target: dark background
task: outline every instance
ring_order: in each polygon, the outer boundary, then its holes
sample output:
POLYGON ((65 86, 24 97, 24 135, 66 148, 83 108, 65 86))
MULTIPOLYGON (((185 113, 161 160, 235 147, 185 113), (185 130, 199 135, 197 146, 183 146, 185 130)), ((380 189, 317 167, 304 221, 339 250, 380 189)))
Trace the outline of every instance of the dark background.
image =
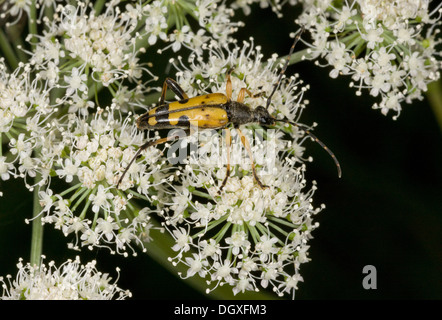
MULTIPOLYGON (((402 114, 397 121, 370 108, 374 101, 366 94, 359 98, 349 86, 349 77, 341 77, 334 80, 328 77, 329 69, 315 67, 310 61, 288 67, 287 76, 296 72, 312 87, 304 96, 311 102, 300 121, 305 124, 318 123, 315 134, 331 148, 340 161, 344 176, 339 180, 332 159, 316 144, 308 141, 307 152, 315 158, 307 167, 307 179, 318 181, 318 189, 313 198, 316 206, 324 203, 327 207, 315 218, 321 225, 313 234, 314 238, 309 242, 311 261, 300 268, 304 280, 296 294, 296 299, 442 299, 442 252, 441 248, 442 220, 441 203, 442 179, 442 139, 440 130, 427 100, 403 106, 402 114), (377 290, 364 290, 362 286, 362 270, 365 265, 374 265, 377 270, 377 290)), ((85 249, 81 254, 82 262, 97 258, 99 270, 116 276, 115 265, 122 269, 118 285, 122 288, 131 290, 135 299, 168 299, 211 298, 203 293, 199 293, 141 252, 137 257, 110 256, 106 249, 91 252, 85 249)), ((29 260, 31 225, 24 224, 24 220, 32 215, 32 196, 23 186, 22 181, 0 182, 4 196, 0 200, 0 276, 17 273, 15 265, 20 257, 29 260)), ((248 39, 251 35, 267 57, 274 52, 285 56, 292 42, 288 35, 297 30, 293 23, 296 13, 284 11, 284 20, 278 20, 270 10, 262 11, 255 7, 251 15, 245 18, 246 25, 238 34, 238 39, 248 39)), ((78 253, 66 249, 66 239, 49 225, 45 230, 44 253, 59 264, 78 253)))

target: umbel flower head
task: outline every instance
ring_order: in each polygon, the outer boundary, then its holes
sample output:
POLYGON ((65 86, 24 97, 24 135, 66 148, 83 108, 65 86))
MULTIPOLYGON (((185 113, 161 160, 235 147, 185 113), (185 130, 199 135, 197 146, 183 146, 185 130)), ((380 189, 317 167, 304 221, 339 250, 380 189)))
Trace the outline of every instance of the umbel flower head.
MULTIPOLYGON (((174 237, 176 255, 169 259, 175 264, 184 264, 188 271, 180 275, 185 278, 199 275, 209 282, 208 292, 226 284, 231 286, 234 294, 251 290, 255 292, 267 287, 280 295, 286 293, 293 294, 302 278, 299 272, 300 265, 308 261, 308 241, 311 237, 311 232, 318 226, 312 219, 323 207, 315 208, 312 203, 315 184, 308 190, 304 175, 302 133, 284 125, 271 128, 261 128, 255 125, 246 126, 240 130, 252 129, 247 137, 251 141, 254 161, 260 179, 267 187, 262 189, 256 182, 251 172, 252 161, 247 156, 236 133, 236 129, 232 129, 232 145, 230 164, 233 168, 224 188, 219 190, 226 175, 227 155, 225 147, 225 132, 200 133, 196 142, 191 137, 180 142, 196 143, 198 147, 183 164, 176 176, 170 192, 158 198, 165 221, 163 225, 174 237)), ((279 76, 274 66, 278 60, 276 55, 265 62, 259 48, 252 43, 238 45, 231 43, 221 47, 216 44, 204 46, 208 59, 196 52, 185 62, 180 58, 175 65, 178 70, 177 81, 190 96, 226 90, 225 75, 228 69, 234 68, 232 75, 233 100, 242 88, 247 88, 252 94, 262 92, 259 97, 246 97, 246 103, 253 107, 264 104, 279 76)), ((307 102, 302 99, 306 88, 296 76, 289 79, 284 79, 272 100, 269 110, 275 117, 297 119, 307 102)))
MULTIPOLYGON (((152 197, 164 192, 162 185, 171 166, 159 157, 160 151, 153 148, 141 154, 144 161, 132 166, 119 191, 114 188, 116 180, 143 141, 143 135, 131 124, 134 108, 143 104, 147 94, 154 89, 148 84, 155 78, 149 68, 150 64, 142 63, 139 56, 161 39, 160 51, 171 49, 178 52, 183 47, 196 51, 212 37, 223 43, 242 23, 231 22, 232 10, 224 5, 205 1, 194 3, 187 1, 154 1, 147 4, 134 3, 122 4, 117 0, 106 2, 102 12, 96 13, 90 1, 78 2, 74 5, 47 1, 41 2, 39 18, 35 21, 45 26, 43 34, 30 34, 26 40, 34 50, 25 52, 29 54, 29 61, 21 63, 10 73, 4 59, 0 59, 0 140, 9 147, 0 149, 0 179, 21 178, 30 191, 38 188, 44 223, 52 223, 66 235, 75 234, 75 240, 70 246, 75 249, 85 246, 90 248, 105 243, 112 251, 127 254, 126 249, 136 243, 141 244, 150 229, 148 209, 141 211, 128 202, 134 196, 152 202, 152 197), (50 183, 57 178, 64 180, 70 186, 62 192, 54 191, 50 183), (198 19, 199 24, 194 31, 182 22, 186 14, 198 19), (45 6, 52 6, 53 16, 45 16, 45 6), (101 101, 101 96, 113 98, 108 105, 101 101), (137 185, 136 191, 128 189, 134 181, 137 185)), ((29 13, 32 1, 24 1, 2 6, 10 15, 19 17, 24 13, 29 13)))
MULTIPOLYGON (((120 1, 108 1, 100 14, 95 12, 91 3, 86 1, 74 5, 43 2, 38 22, 46 26, 43 35, 33 34, 26 39, 34 48, 29 54, 28 63, 20 62, 17 68, 9 72, 4 59, 0 59, 0 141, 5 142, 6 148, 0 148, 0 179, 21 178, 30 192, 37 188, 41 206, 42 223, 52 223, 66 235, 76 235, 69 247, 78 250, 84 245, 91 249, 96 246, 105 246, 116 252, 126 255, 129 247, 135 255, 134 245, 142 245, 144 240, 149 239, 151 210, 138 208, 128 201, 134 196, 152 202, 152 197, 164 192, 162 185, 171 166, 159 157, 160 150, 152 148, 142 154, 142 161, 132 166, 120 190, 115 189, 116 180, 143 141, 143 133, 137 131, 132 122, 134 106, 143 105, 145 97, 152 89, 149 84, 155 78, 146 64, 141 63, 139 56, 160 39, 167 42, 161 49, 173 48, 176 52, 183 46, 196 51, 208 37, 203 29, 196 31, 198 38, 187 26, 175 25, 184 15, 191 14, 199 18, 203 28, 209 22, 215 38, 227 37, 230 33, 219 30, 234 31, 238 24, 230 22, 227 8, 218 14, 215 7, 208 5, 207 10, 179 1, 175 5, 165 1, 154 1, 143 6, 134 3, 122 6, 120 1), (54 191, 51 182, 59 178, 69 184, 64 191, 54 191), (52 16, 42 16, 46 5, 52 5, 55 12, 52 16), (108 105, 99 99, 106 94, 112 98, 108 105), (173 27, 179 28, 168 36, 168 30, 173 27), (137 189, 129 190, 134 181, 137 185, 137 189)), ((18 15, 29 11, 31 2, 12 3, 9 14, 18 15)))
MULTIPOLYGON (((127 248, 142 243, 142 234, 147 235, 151 226, 146 212, 127 205, 132 195, 115 191, 114 182, 127 158, 132 156, 136 146, 142 143, 142 134, 129 125, 130 111, 143 93, 149 80, 144 85, 139 81, 140 75, 153 76, 148 70, 138 63, 137 56, 143 49, 137 50, 135 29, 139 16, 122 13, 110 4, 103 14, 95 15, 88 5, 79 2, 77 6, 58 6, 52 21, 45 20, 48 29, 43 36, 34 35, 28 38, 35 46, 28 63, 21 63, 11 74, 7 70, 4 60, 0 60, 0 140, 8 143, 9 148, 0 149, 0 177, 4 180, 14 177, 23 179, 29 191, 38 188, 43 223, 52 223, 66 235, 75 234, 75 240, 69 246, 77 250, 82 246, 108 246, 112 250, 127 255, 127 248), (100 102, 91 95, 99 87, 108 89, 113 98, 109 107, 99 108, 100 102), (59 193, 52 189, 51 182, 58 177, 70 185, 59 193), (122 210, 126 214, 120 217, 122 210)), ((143 171, 142 176, 138 176, 139 185, 138 192, 147 196, 147 189, 162 180, 160 172, 148 182, 150 175, 157 172, 157 150, 148 150, 153 153, 148 158, 153 165, 150 172, 140 165, 139 172, 143 171)))
POLYGON ((366 92, 379 99, 373 106, 374 110, 379 108, 384 115, 392 111, 396 113, 394 120, 400 114, 403 102, 410 103, 415 99, 422 99, 422 93, 427 90, 427 84, 439 78, 441 65, 439 47, 441 40, 435 39, 440 30, 440 17, 442 4, 428 0, 394 0, 390 1, 374 0, 301 0, 305 10, 296 21, 308 29, 312 37, 309 52, 312 58, 324 58, 315 62, 319 65, 332 67, 330 77, 335 78, 340 75, 348 75, 352 79, 350 86, 356 88, 356 95, 366 92))
MULTIPOLYGON (((0 277, 0 283, 2 284, 3 292, 0 300, 105 300, 116 299, 121 300, 131 297, 131 292, 120 289, 116 284, 118 279, 111 283, 111 279, 108 274, 104 274, 98 271, 95 266, 95 261, 90 262, 85 265, 81 264, 78 256, 74 261, 68 260, 58 267, 52 261, 47 264, 43 263, 39 266, 23 263, 21 258, 17 265, 18 271, 14 280, 9 274, 4 282, 3 277, 0 277)), ((46 257, 42 256, 42 260, 46 257)))

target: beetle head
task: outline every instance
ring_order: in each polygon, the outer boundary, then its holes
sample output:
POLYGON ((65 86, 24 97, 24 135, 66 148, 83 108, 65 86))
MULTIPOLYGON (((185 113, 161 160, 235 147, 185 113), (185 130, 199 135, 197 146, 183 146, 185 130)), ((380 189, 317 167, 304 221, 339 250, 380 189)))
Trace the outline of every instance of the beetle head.
POLYGON ((254 113, 254 121, 257 122, 262 125, 273 125, 275 124, 275 120, 269 113, 266 108, 262 106, 259 106, 255 108, 254 113))

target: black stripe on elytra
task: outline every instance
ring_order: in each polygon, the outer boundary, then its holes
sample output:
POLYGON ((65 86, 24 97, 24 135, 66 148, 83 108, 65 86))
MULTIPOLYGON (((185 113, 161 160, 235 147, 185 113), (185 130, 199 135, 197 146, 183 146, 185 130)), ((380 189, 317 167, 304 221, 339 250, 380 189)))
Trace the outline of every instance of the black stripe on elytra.
MULTIPOLYGON (((169 106, 170 105, 166 104, 162 106, 161 106, 156 109, 154 114, 149 114, 146 119, 153 117, 155 117, 172 114, 174 113, 186 111, 196 109, 198 109, 202 107, 201 105, 195 106, 180 109, 170 110, 169 112, 169 106), (160 108, 165 106, 168 108, 160 110, 160 108)), ((220 104, 216 106, 205 105, 204 108, 213 108, 222 109, 227 111, 229 107, 225 104, 220 104)))
POLYGON ((181 104, 185 104, 190 100, 188 99, 182 99, 184 100, 179 100, 178 103, 181 104))
POLYGON ((183 115, 179 117, 178 122, 178 126, 183 126, 187 127, 190 126, 189 117, 185 115, 183 115))
POLYGON ((169 104, 165 104, 163 105, 162 105, 157 108, 154 117, 155 115, 155 120, 158 122, 164 122, 168 121, 169 108, 169 104))

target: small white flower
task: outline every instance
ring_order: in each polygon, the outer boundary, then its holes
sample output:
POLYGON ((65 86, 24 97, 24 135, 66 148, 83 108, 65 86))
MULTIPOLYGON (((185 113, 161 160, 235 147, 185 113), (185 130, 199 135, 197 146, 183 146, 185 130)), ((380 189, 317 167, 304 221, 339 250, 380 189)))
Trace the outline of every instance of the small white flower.
POLYGON ((361 34, 361 38, 367 41, 367 48, 372 49, 374 49, 377 44, 377 43, 381 43, 383 41, 383 37, 381 36, 383 32, 384 31, 382 27, 378 27, 380 28, 372 29, 368 29, 366 31, 365 29, 366 33, 362 32, 361 34))
POLYGON ((190 245, 192 242, 192 240, 187 231, 183 228, 179 228, 179 230, 174 230, 173 232, 173 236, 176 242, 176 244, 171 248, 175 251, 182 251, 186 252, 190 249, 190 245))
POLYGON ((265 235, 261 237, 261 241, 257 243, 256 247, 259 252, 260 252, 260 260, 264 262, 268 261, 268 260, 272 254, 277 253, 280 249, 274 245, 279 241, 276 237, 272 238, 270 238, 266 235, 265 235))
POLYGON ((396 57, 393 53, 387 52, 387 51, 386 47, 382 47, 377 51, 373 52, 372 56, 373 60, 377 65, 384 73, 391 70, 392 66, 390 61, 394 60, 396 57))
POLYGON ((52 198, 53 194, 53 191, 50 189, 45 190, 47 191, 40 191, 39 190, 38 195, 40 199, 40 205, 43 209, 42 210, 43 212, 48 211, 52 207, 54 198, 52 198))
POLYGON ((237 268, 233 267, 231 261, 227 260, 225 260, 222 264, 218 262, 217 261, 214 265, 214 269, 215 267, 216 271, 212 276, 212 280, 216 280, 220 281, 223 280, 230 284, 234 283, 233 279, 233 275, 237 273, 239 273, 238 272, 237 268))
POLYGON ((68 112, 72 113, 79 112, 81 115, 86 116, 90 113, 88 109, 90 109, 94 107, 94 102, 90 101, 89 101, 85 98, 80 97, 78 94, 74 93, 71 98, 72 98, 68 112))
POLYGON ((204 240, 198 243, 201 249, 201 253, 203 257, 209 257, 215 261, 217 261, 219 256, 221 256, 221 251, 219 243, 218 243, 213 239, 209 239, 209 241, 205 240, 204 240))
POLYGON ((64 79, 68 86, 66 93, 67 97, 72 95, 78 91, 80 91, 84 93, 87 93, 87 86, 85 82, 87 81, 87 75, 83 73, 81 75, 79 69, 74 67, 71 72, 71 76, 65 76, 64 79))
POLYGON ((252 291, 254 288, 253 284, 251 283, 251 279, 249 278, 240 278, 237 283, 237 284, 232 290, 234 294, 235 295, 236 295, 241 292, 242 293, 244 293, 246 291, 252 291))
POLYGON ((71 181, 72 183, 73 178, 77 173, 79 165, 78 161, 75 161, 75 165, 70 158, 66 159, 65 159, 64 165, 62 165, 62 169, 60 169, 56 170, 56 174, 62 177, 66 175, 66 182, 70 183, 71 181))
POLYGON ((233 236, 225 239, 226 243, 232 246, 232 252, 234 255, 238 255, 241 251, 241 249, 247 251, 250 247, 250 243, 247 239, 247 234, 243 231, 239 231, 241 232, 236 232, 232 235, 233 236))
POLYGON ((114 230, 118 230, 119 228, 118 224, 115 222, 113 218, 109 216, 105 219, 101 218, 97 219, 97 225, 95 231, 96 233, 100 234, 100 233, 105 237, 107 241, 111 241, 115 236, 115 234, 114 230))
POLYGON ((207 272, 204 268, 208 265, 208 262, 203 259, 202 258, 202 257, 197 254, 193 253, 193 258, 189 257, 186 257, 186 263, 189 267, 186 277, 190 277, 198 273, 200 277, 204 278, 207 272))
POLYGON ((260 283, 263 288, 267 288, 269 284, 273 282, 278 277, 280 268, 280 264, 278 263, 269 263, 263 271, 261 275, 261 283, 260 283))
POLYGON ((278 286, 278 290, 282 291, 280 292, 282 293, 286 292, 288 293, 293 292, 293 299, 294 297, 294 291, 298 289, 297 285, 299 284, 297 283, 304 280, 300 274, 296 274, 292 276, 286 278, 284 283, 283 283, 278 286))
POLYGON ((188 206, 188 202, 189 202, 192 196, 189 191, 185 189, 182 194, 178 194, 178 195, 173 197, 172 199, 174 204, 172 208, 175 212, 175 216, 181 215, 188 206))
POLYGON ((108 190, 109 189, 105 189, 103 185, 99 185, 97 190, 95 194, 91 194, 88 199, 91 200, 93 204, 92 211, 94 212, 98 212, 100 208, 107 209, 111 206, 110 202, 108 200, 112 199, 114 196, 111 192, 107 192, 108 190))
POLYGON ((6 162, 6 157, 2 156, 0 156, 0 176, 3 181, 8 180, 10 177, 10 172, 11 174, 14 167, 11 163, 6 162))
POLYGON ((32 152, 32 143, 28 140, 25 141, 26 138, 24 133, 20 133, 18 137, 18 139, 13 138, 10 142, 11 149, 10 150, 11 154, 15 155, 16 154, 22 159, 29 158, 32 152))

